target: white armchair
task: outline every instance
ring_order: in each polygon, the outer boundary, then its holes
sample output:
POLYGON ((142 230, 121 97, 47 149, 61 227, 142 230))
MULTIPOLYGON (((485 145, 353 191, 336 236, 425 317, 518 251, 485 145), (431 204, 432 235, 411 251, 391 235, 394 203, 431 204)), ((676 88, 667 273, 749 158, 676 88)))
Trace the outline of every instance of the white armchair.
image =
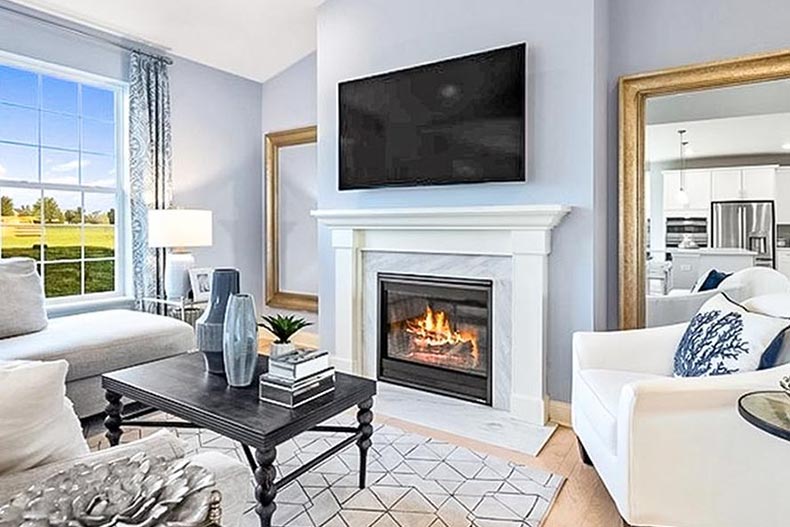
POLYGON ((768 527, 785 525, 790 514, 790 502, 786 496, 786 476, 790 462, 790 445, 753 427, 738 415, 737 400, 744 393, 756 390, 773 390, 782 376, 790 374, 790 364, 756 372, 704 378, 672 378, 674 352, 687 324, 678 325, 628 331, 574 334, 573 346, 572 425, 582 447, 603 481, 624 520, 635 526, 690 527, 768 527))

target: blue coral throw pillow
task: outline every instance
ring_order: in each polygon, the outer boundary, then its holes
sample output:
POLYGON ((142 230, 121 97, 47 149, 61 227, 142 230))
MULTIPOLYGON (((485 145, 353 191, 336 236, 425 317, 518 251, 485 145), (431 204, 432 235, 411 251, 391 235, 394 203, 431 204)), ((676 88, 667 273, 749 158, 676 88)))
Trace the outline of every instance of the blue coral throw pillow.
POLYGON ((756 371, 764 354, 781 345, 781 341, 785 331, 790 327, 790 322, 786 319, 751 312, 727 297, 723 292, 708 300, 691 320, 677 348, 674 360, 674 376, 679 377, 697 377, 756 371))

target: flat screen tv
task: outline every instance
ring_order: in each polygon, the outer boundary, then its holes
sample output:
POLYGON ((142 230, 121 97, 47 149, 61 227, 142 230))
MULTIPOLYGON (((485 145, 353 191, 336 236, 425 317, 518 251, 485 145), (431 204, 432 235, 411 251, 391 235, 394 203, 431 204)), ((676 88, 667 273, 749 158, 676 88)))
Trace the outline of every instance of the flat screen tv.
POLYGON ((445 185, 496 182, 517 182, 525 180, 525 104, 526 44, 511 46, 341 83, 339 87, 339 189, 344 190, 399 186, 445 185))

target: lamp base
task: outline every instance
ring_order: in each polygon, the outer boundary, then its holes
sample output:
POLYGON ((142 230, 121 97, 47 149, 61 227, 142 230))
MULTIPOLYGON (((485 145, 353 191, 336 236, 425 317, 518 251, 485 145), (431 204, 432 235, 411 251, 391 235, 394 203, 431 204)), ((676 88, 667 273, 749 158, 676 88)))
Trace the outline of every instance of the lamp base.
POLYGON ((165 270, 165 294, 168 299, 175 299, 187 297, 191 289, 189 277, 189 269, 193 268, 195 264, 194 256, 190 253, 186 252, 172 252, 167 255, 165 270))

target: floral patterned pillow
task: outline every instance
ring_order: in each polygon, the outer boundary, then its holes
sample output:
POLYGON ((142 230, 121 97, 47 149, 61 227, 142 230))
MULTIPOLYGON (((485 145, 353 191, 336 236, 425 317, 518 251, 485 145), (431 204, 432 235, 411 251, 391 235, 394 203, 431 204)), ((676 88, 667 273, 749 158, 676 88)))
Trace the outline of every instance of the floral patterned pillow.
POLYGON ((677 348, 674 360, 674 376, 679 377, 694 377, 720 375, 757 370, 763 354, 781 346, 784 333, 790 326, 789 320, 751 312, 727 297, 723 292, 708 300, 691 320, 677 348))

